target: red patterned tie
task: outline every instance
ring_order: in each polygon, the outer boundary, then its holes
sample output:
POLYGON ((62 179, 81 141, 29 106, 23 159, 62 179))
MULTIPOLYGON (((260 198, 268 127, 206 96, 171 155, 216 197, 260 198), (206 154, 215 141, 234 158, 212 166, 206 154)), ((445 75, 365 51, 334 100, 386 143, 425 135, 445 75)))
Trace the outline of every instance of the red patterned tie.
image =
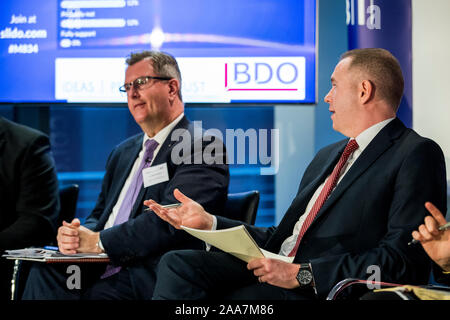
POLYGON ((338 162, 333 171, 327 180, 323 188, 315 202, 312 208, 304 222, 299 233, 295 246, 289 254, 290 257, 295 256, 299 246, 301 240, 306 231, 309 227, 316 216, 336 185, 338 181, 340 174, 341 170, 346 163, 349 157, 358 147, 356 140, 352 139, 348 143, 343 152, 338 162))

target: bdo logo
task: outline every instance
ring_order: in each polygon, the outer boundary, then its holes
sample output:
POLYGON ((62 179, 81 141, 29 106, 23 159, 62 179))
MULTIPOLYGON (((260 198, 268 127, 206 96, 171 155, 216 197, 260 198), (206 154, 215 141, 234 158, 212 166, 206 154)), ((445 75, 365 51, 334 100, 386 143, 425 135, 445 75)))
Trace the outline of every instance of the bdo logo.
POLYGON ((291 90, 295 91, 300 90, 304 90, 305 74, 305 57, 244 57, 242 58, 230 58, 225 64, 225 86, 229 91, 236 90, 291 90))

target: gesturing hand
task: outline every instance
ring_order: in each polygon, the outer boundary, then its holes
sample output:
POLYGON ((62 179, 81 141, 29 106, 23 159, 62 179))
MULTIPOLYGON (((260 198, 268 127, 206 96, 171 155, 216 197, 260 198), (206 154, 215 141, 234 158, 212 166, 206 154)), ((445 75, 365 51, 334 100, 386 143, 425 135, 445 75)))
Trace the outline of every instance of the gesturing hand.
POLYGON ((192 228, 207 230, 211 230, 213 222, 213 218, 212 215, 205 211, 202 206, 182 193, 178 189, 174 189, 174 197, 183 204, 177 208, 164 208, 153 200, 148 200, 144 201, 144 205, 148 206, 152 211, 165 221, 169 223, 179 230, 181 225, 192 228))
POLYGON ((450 271, 450 230, 442 231, 438 230, 439 226, 444 225, 446 221, 442 213, 430 202, 426 202, 425 206, 432 215, 425 218, 424 224, 420 225, 417 231, 413 231, 412 234, 413 238, 421 242, 424 249, 429 256, 434 261, 445 271, 450 271))

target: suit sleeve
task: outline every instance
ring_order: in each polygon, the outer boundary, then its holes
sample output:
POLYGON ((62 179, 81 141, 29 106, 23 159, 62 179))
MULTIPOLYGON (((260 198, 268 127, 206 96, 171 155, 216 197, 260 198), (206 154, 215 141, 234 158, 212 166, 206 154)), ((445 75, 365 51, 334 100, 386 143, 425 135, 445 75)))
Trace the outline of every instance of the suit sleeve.
MULTIPOLYGON (((113 263, 123 265, 131 263, 135 260, 144 259, 149 256, 158 256, 170 250, 176 249, 193 248, 200 249, 204 247, 204 243, 181 230, 177 230, 151 212, 145 212, 123 224, 101 231, 101 241, 113 263)), ((228 164, 196 164, 192 161, 177 165, 175 172, 162 192, 161 203, 174 203, 173 190, 178 188, 189 197, 200 203, 208 212, 216 212, 221 214, 227 197, 229 178, 228 164)))
POLYGON ((412 284, 427 282, 431 265, 428 257, 420 246, 408 246, 407 244, 411 239, 411 233, 423 220, 428 213, 424 207, 425 201, 431 201, 439 208, 445 212, 446 206, 446 197, 445 164, 442 152, 438 145, 430 140, 425 140, 415 146, 404 158, 396 177, 389 211, 386 216, 386 231, 377 245, 371 249, 358 254, 350 253, 325 256, 311 260, 316 286, 319 296, 325 297, 331 288, 342 279, 351 278, 367 279, 371 276, 379 277, 379 281, 412 284), (368 269, 369 266, 375 266, 375 269, 368 269), (377 275, 374 270, 380 270, 377 275))
MULTIPOLYGON (((241 221, 236 220, 221 216, 217 216, 217 230, 235 227, 240 225, 244 225, 248 231, 259 247, 264 247, 267 241, 275 231, 276 229, 274 226, 270 227, 259 227, 245 223, 241 221)), ((279 252, 274 252, 277 253, 279 252)))
POLYGON ((24 156, 17 160, 21 162, 18 168, 17 173, 17 177, 20 181, 20 185, 15 208, 17 219, 10 225, 0 232, 0 239, 1 249, 8 249, 21 248, 32 245, 41 245, 55 239, 56 221, 59 210, 58 184, 54 162, 53 158, 50 151, 50 145, 47 136, 41 135, 26 145, 24 156))
POLYGON ((450 274, 444 274, 443 271, 440 266, 433 262, 433 266, 432 267, 434 279, 438 284, 445 285, 450 287, 450 274))

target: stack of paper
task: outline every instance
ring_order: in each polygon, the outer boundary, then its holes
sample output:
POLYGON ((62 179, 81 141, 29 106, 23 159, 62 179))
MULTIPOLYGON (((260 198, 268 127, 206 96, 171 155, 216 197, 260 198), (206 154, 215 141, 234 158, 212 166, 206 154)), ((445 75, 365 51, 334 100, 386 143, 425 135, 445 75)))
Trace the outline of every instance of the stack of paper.
POLYGON ((294 258, 275 254, 265 250, 259 247, 243 225, 230 228, 211 231, 208 231, 190 228, 183 226, 181 228, 198 239, 200 239, 213 246, 235 256, 240 259, 246 262, 256 258, 269 258, 276 259, 287 262, 292 262, 294 258))
POLYGON ((90 253, 86 254, 81 254, 65 255, 59 252, 60 251, 49 250, 42 248, 24 248, 26 249, 10 250, 6 250, 2 256, 8 259, 17 260, 24 260, 41 262, 52 263, 87 262, 110 262, 108 257, 106 253, 99 254, 94 254, 90 253))

